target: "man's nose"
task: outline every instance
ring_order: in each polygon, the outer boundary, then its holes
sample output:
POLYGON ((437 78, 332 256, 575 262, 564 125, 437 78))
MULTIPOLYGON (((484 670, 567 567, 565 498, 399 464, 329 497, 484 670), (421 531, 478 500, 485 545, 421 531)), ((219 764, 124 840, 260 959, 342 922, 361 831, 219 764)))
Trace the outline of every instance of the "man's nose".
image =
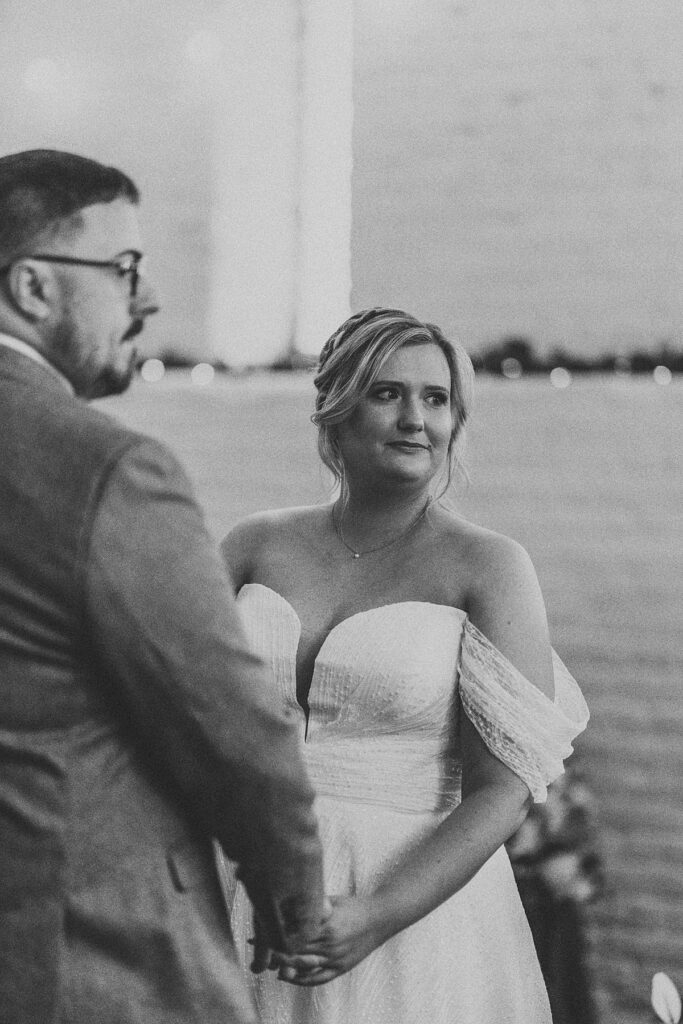
POLYGON ((147 278, 141 276, 138 281, 138 285, 136 295, 132 298, 131 307, 131 313, 136 317, 140 318, 149 316, 159 311, 160 307, 160 303, 154 287, 147 278))

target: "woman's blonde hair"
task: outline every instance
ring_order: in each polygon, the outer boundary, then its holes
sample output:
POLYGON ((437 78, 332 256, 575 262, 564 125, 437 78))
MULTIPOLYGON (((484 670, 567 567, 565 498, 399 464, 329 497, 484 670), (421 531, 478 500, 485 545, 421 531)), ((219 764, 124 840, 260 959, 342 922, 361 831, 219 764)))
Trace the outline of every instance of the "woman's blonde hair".
POLYGON ((450 441, 445 483, 438 496, 442 496, 448 488, 457 470, 463 470, 461 456, 464 443, 464 428, 472 403, 474 373, 471 361, 462 345, 446 338, 437 326, 423 322, 400 310, 379 307, 358 312, 345 321, 328 340, 322 349, 314 382, 317 391, 315 411, 310 420, 318 427, 318 450, 323 463, 329 468, 341 487, 343 501, 346 497, 345 470, 336 437, 336 426, 350 417, 360 400, 373 385, 385 360, 401 347, 416 344, 436 344, 444 354, 449 366, 451 379, 450 400, 453 425, 450 441))

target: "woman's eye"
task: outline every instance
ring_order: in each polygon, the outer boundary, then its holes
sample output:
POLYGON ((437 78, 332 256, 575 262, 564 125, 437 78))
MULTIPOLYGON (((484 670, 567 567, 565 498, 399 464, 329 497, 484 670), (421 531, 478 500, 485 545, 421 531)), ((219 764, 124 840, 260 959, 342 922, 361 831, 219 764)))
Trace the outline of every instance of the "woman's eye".
POLYGON ((447 404, 449 400, 449 396, 444 393, 439 392, 427 396, 427 402, 434 406, 443 406, 447 404))
POLYGON ((397 396, 398 392, 393 388, 381 388, 372 393, 374 397, 382 401, 388 401, 393 399, 397 396))

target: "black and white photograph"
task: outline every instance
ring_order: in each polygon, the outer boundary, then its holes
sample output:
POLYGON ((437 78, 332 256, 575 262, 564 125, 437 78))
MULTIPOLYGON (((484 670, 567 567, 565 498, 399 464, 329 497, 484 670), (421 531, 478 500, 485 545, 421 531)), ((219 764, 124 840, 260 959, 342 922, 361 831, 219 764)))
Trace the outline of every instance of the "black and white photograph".
POLYGON ((680 1024, 683 986, 683 5, 673 0, 97 0, 0 0, 0 1024, 680 1024))

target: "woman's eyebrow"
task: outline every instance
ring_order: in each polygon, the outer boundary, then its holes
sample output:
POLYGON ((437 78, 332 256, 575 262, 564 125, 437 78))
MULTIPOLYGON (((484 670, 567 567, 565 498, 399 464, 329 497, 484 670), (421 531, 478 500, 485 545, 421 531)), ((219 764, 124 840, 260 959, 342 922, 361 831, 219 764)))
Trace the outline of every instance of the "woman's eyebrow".
MULTIPOLYGON (((406 385, 406 381, 402 380, 379 379, 375 381, 373 386, 383 386, 402 387, 406 385)), ((449 388, 441 384, 433 383, 425 383, 420 385, 430 389, 442 391, 445 393, 449 393, 449 388)))

